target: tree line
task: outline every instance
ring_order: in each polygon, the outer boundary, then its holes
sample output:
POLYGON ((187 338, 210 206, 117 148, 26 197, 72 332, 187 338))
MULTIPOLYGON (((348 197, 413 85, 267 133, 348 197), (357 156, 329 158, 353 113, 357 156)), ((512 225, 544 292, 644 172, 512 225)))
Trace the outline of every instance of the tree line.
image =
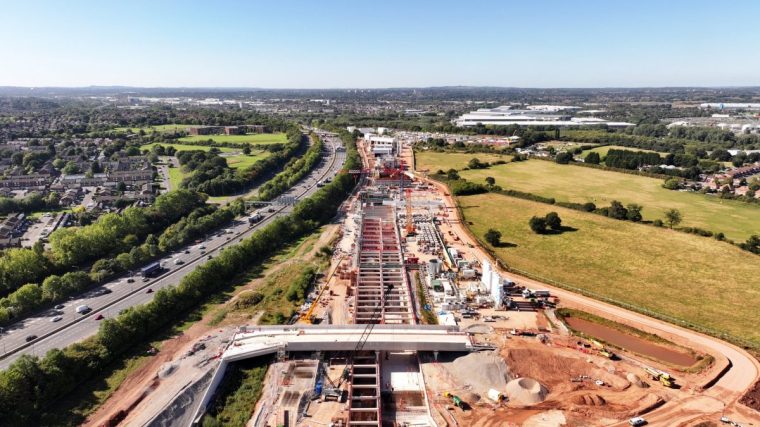
POLYGON ((309 173, 320 160, 324 144, 315 133, 309 136, 314 141, 304 155, 297 159, 292 159, 285 167, 282 171, 266 182, 258 189, 258 198, 261 200, 270 200, 285 192, 309 173))
MULTIPOLYGON (((43 359, 25 354, 0 374, 0 419, 11 425, 38 425, 43 420, 50 420, 56 415, 48 412, 55 401, 71 393, 76 387, 101 373, 108 365, 120 359, 126 351, 145 341, 196 306, 242 273, 259 264, 288 244, 311 232, 331 219, 355 185, 355 179, 347 174, 341 174, 312 196, 297 204, 292 214, 274 221, 237 245, 231 247, 183 278, 178 285, 158 291, 151 302, 128 309, 115 318, 104 320, 95 336, 62 349, 50 350, 43 359)), ((352 140, 347 137, 347 169, 361 168, 361 162, 352 140)))

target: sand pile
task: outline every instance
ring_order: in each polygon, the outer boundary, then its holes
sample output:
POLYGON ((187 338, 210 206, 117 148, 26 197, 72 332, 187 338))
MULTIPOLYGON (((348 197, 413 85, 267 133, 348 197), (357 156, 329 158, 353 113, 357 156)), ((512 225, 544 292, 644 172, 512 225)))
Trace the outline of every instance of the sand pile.
POLYGON ((463 386, 469 386, 473 392, 483 395, 487 394, 488 390, 492 388, 501 391, 505 390, 508 378, 508 369, 504 360, 500 357, 498 353, 490 352, 476 352, 457 358, 452 363, 447 364, 447 368, 458 383, 463 386))
POLYGON ((512 380, 506 386, 506 394, 510 402, 526 405, 530 405, 539 403, 545 400, 548 390, 536 380, 524 377, 512 380))
POLYGON ((628 373, 626 376, 627 380, 632 384, 638 387, 643 388, 646 386, 636 374, 632 373, 628 373))

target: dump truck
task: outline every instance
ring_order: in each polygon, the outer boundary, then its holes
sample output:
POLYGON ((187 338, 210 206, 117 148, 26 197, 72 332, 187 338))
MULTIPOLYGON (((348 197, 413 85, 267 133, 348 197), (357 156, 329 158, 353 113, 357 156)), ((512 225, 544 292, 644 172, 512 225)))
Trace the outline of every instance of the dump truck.
POLYGON ((673 387, 673 380, 671 376, 667 373, 658 370, 653 368, 647 367, 645 370, 647 374, 651 376, 652 379, 660 382, 663 386, 668 387, 673 387))
POLYGON ((454 395, 449 392, 444 392, 443 395, 445 397, 451 399, 451 400, 453 404, 461 409, 464 409, 464 404, 460 397, 454 395))

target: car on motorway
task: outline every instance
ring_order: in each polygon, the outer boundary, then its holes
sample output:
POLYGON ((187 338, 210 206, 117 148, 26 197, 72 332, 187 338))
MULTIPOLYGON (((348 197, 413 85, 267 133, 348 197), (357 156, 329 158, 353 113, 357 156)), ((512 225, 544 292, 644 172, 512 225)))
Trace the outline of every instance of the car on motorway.
POLYGON ((176 265, 180 265, 184 264, 184 261, 181 259, 177 258, 176 260, 175 258, 174 264, 176 265))
POLYGON ((149 277, 145 277, 141 280, 144 282, 149 282, 150 280, 150 278, 149 277))
POLYGON ((202 250, 206 249, 206 246, 205 245, 202 245, 198 246, 199 251, 200 250, 202 250))
POLYGON ((148 288, 146 292, 148 294, 155 292, 153 291, 152 288, 148 288))
POLYGON ((52 318, 51 321, 52 322, 54 323, 59 321, 62 320, 62 316, 56 316, 52 318))
POLYGON ((88 313, 92 310, 89 306, 85 305, 81 305, 77 307, 76 308, 76 313, 81 314, 83 315, 88 313))
POLYGON ((184 254, 190 254, 190 250, 187 250, 187 248, 184 252, 184 254))
POLYGON ((59 304, 55 306, 54 309, 59 310, 63 309, 65 306, 63 304, 59 304))
POLYGON ((103 314, 98 314, 95 318, 95 320, 100 320, 104 319, 104 318, 103 314))
POLYGON ((208 260, 209 258, 209 260, 213 258, 213 256, 212 255, 208 255, 207 258, 208 260))
POLYGON ((39 337, 36 335, 28 335, 25 339, 26 342, 30 342, 35 340, 39 337))

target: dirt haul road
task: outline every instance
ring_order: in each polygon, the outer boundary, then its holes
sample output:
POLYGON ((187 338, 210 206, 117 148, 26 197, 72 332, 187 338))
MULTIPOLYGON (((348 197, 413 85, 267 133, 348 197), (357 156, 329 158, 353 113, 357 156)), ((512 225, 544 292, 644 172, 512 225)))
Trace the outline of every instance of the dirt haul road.
MULTIPOLYGON (((760 414, 750 408, 738 403, 738 399, 756 382, 760 373, 760 363, 747 352, 736 346, 712 337, 708 336, 608 304, 525 277, 499 270, 502 275, 530 288, 548 289, 565 304, 569 304, 610 317, 617 318, 632 326, 666 337, 673 336, 686 341, 692 347, 712 354, 717 357, 724 356, 730 363, 730 367, 714 385, 703 391, 698 396, 677 400, 672 400, 647 415, 651 425, 661 425, 657 421, 669 425, 684 425, 688 422, 709 414, 719 417, 723 414, 737 414, 739 419, 744 419, 760 421, 760 414)), ((496 265, 495 260, 483 250, 463 224, 453 198, 444 184, 415 173, 416 178, 435 186, 449 209, 449 218, 456 218, 451 224, 465 244, 471 244, 479 259, 489 259, 496 265)), ((406 154, 407 164, 411 164, 411 155, 406 154)))

